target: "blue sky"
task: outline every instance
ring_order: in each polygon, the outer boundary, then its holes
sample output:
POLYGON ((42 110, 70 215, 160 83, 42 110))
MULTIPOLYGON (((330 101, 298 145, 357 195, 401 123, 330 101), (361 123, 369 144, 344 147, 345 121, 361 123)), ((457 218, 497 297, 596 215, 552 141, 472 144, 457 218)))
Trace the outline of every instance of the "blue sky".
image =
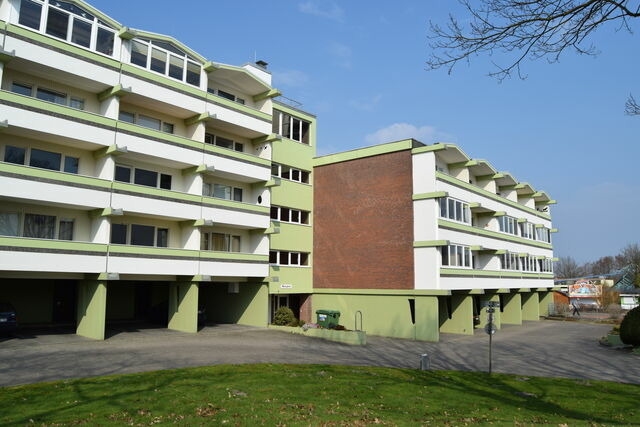
POLYGON ((556 256, 572 256, 581 262, 616 253, 624 246, 640 241, 640 230, 636 219, 640 211, 640 186, 637 172, 640 155, 640 117, 624 116, 624 102, 630 92, 640 99, 639 18, 633 36, 613 24, 597 32, 592 39, 601 53, 595 57, 580 56, 568 51, 557 64, 549 64, 544 60, 524 62, 525 80, 513 79, 500 83, 486 75, 493 70, 488 58, 480 57, 458 67, 451 76, 444 70, 426 71, 428 21, 444 22, 449 12, 459 12, 454 0, 419 0, 396 2, 355 0, 338 2, 314 0, 242 1, 231 0, 179 2, 164 0, 137 0, 133 1, 89 0, 93 5, 127 26, 172 35, 211 60, 238 65, 260 58, 269 62, 275 86, 318 117, 318 154, 326 154, 412 136, 426 143, 445 141, 458 143, 470 156, 489 160, 498 170, 508 170, 518 179, 548 192, 559 204, 552 207, 554 225, 560 229, 554 240, 556 256))

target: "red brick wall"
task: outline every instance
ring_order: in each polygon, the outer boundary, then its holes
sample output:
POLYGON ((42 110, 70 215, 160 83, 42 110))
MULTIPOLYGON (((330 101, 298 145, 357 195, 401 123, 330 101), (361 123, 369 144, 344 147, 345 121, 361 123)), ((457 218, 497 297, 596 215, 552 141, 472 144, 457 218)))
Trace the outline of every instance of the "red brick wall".
POLYGON ((409 150, 323 166, 314 168, 314 250, 313 254, 314 288, 390 289, 412 289, 414 285, 412 177, 411 153, 409 150))
POLYGON ((312 295, 300 295, 300 305, 299 314, 298 318, 308 323, 314 321, 312 314, 312 295))

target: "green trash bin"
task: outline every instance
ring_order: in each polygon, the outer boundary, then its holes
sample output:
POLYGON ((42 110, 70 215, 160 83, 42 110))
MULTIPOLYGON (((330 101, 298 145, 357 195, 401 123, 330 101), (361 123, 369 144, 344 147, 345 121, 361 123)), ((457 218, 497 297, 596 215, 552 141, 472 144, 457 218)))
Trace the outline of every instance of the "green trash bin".
POLYGON ((317 320, 317 324, 325 328, 332 329, 339 325, 340 313, 341 312, 333 310, 316 310, 317 320))

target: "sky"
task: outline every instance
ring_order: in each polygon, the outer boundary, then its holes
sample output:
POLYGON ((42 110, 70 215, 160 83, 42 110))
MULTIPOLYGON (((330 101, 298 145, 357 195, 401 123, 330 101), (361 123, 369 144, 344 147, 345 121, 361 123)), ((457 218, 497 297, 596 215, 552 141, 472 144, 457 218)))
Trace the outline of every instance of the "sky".
POLYGON ((640 227, 636 224, 640 209, 639 159, 640 155, 640 117, 624 116, 624 102, 631 92, 640 100, 640 18, 633 22, 634 35, 612 24, 597 31, 590 39, 600 53, 594 57, 565 52, 558 63, 524 60, 524 80, 513 78, 500 83, 486 74, 494 70, 489 57, 472 58, 470 64, 460 64, 450 76, 445 70, 427 71, 429 21, 443 24, 450 12, 464 21, 465 17, 454 0, 411 0, 394 2, 373 0, 332 1, 328 0, 207 0, 172 1, 164 0, 88 0, 91 4, 126 26, 171 35, 210 60, 235 65, 262 59, 268 62, 274 86, 318 118, 318 155, 327 154, 410 137, 428 144, 436 142, 456 142, 470 157, 486 159, 500 171, 509 171, 518 179, 546 192, 559 203, 552 207, 553 224, 560 232, 554 235, 554 256, 573 256, 579 263, 618 253, 626 245, 640 242, 640 227))

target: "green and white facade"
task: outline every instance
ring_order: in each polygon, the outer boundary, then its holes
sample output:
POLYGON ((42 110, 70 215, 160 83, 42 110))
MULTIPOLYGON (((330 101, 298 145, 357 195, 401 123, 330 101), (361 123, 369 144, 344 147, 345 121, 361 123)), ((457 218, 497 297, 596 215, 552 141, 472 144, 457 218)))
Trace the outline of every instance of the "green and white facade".
POLYGON ((11 302, 17 308, 19 324, 75 323, 79 334, 101 339, 108 323, 164 317, 169 329, 196 332, 199 308, 206 311, 208 320, 266 326, 269 321, 269 292, 311 293, 311 162, 315 148, 315 117, 272 102, 281 93, 272 87, 266 64, 227 65, 210 61, 173 38, 126 27, 81 1, 1 0, 0 7, 1 52, 0 143, 0 300, 11 302), (297 209, 297 218, 305 211, 306 220, 271 221, 272 206, 297 209), (287 267, 269 267, 271 247, 288 254, 287 267), (274 112, 277 107, 280 121, 275 134, 274 112), (275 165, 281 166, 278 177, 271 176, 275 165))

